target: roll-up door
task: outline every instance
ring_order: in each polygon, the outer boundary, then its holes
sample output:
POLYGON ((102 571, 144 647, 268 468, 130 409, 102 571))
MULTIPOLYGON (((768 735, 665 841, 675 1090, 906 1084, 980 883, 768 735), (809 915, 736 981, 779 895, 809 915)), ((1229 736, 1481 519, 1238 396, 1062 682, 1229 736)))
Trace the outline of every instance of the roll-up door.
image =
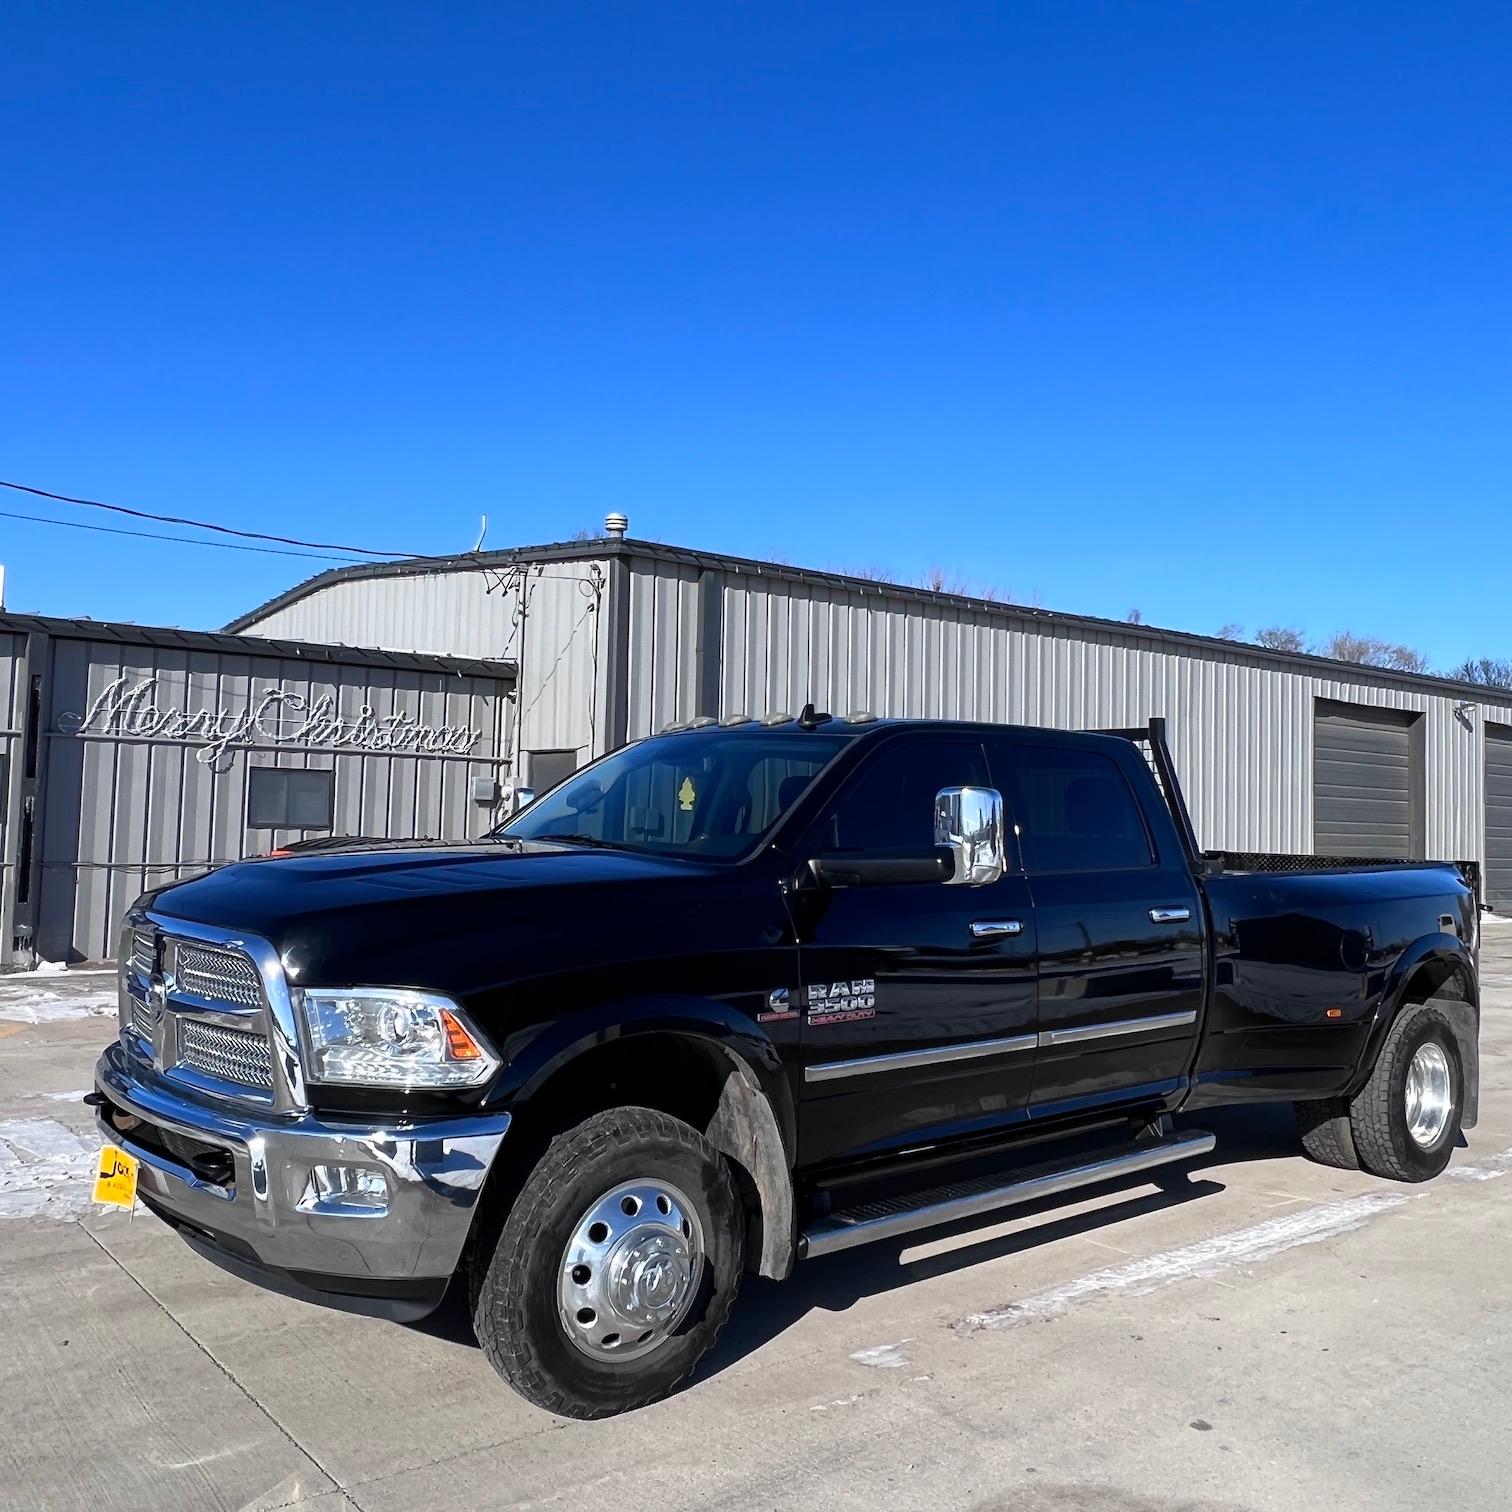
POLYGON ((1316 706, 1314 744, 1314 850, 1317 855, 1386 858, 1418 857, 1423 854, 1422 822, 1423 792, 1420 715, 1319 700, 1316 706))
POLYGON ((1501 913, 1512 913, 1512 726, 1488 724, 1486 728, 1485 801, 1485 901, 1501 913))

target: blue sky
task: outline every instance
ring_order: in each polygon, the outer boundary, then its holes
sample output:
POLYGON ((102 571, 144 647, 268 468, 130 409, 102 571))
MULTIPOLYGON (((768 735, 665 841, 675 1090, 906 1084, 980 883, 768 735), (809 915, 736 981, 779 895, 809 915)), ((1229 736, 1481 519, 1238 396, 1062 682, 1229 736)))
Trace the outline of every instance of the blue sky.
MULTIPOLYGON (((8 211, 0 245, 0 476, 80 495, 286 533, 425 553, 470 548, 486 511, 491 546, 564 538, 623 509, 636 535, 809 564, 917 574, 933 567, 1039 605, 1211 632, 1228 621, 1371 633, 1420 646, 1441 666, 1473 654, 1512 656, 1512 90, 1512 14, 1496 5, 1307 4, 675 5, 480 4, 38 5, 17 0, 1 16, 0 152, 8 211)), ((325 564, 136 541, 0 519, 10 608, 214 626, 325 564)), ((0 508, 108 525, 130 523, 7 494, 0 508)))

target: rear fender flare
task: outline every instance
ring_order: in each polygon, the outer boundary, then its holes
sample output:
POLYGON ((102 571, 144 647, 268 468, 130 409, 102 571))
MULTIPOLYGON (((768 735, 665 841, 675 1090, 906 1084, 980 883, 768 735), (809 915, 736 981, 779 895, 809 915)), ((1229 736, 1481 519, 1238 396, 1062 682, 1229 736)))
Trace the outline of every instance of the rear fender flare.
POLYGON ((1459 937, 1444 932, 1420 938, 1398 958, 1387 979, 1350 1095, 1356 1094, 1369 1077, 1390 1028, 1407 1002, 1421 998, 1419 988, 1425 973, 1442 974, 1456 983, 1461 997, 1440 999, 1437 1005, 1445 1014, 1454 1030, 1465 1076, 1465 1103, 1462 1120, 1463 1128, 1474 1128, 1478 1118, 1479 1086, 1479 1002, 1477 973, 1473 956, 1459 937))

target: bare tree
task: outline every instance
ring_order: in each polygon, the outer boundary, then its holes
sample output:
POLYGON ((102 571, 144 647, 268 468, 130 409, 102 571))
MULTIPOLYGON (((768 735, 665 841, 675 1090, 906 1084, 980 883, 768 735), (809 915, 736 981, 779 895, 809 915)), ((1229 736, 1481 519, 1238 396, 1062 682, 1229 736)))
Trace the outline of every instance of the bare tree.
POLYGON ((1126 622, 1133 625, 1138 625, 1144 623, 1144 618, 1141 610, 1137 606, 1129 609, 1126 615, 1126 622))
POLYGON ((1512 689, 1512 660, 1487 658, 1468 659, 1450 670, 1447 675, 1458 680, 1490 687, 1512 689))
POLYGON ((1429 669, 1429 659, 1425 654, 1413 648, 1372 637, 1356 635, 1348 631, 1340 631, 1315 648, 1318 654, 1338 660, 1369 666, 1413 673, 1426 673, 1429 669))
POLYGON ((1230 622, 1220 627, 1216 632, 1216 638, 1234 641, 1241 641, 1245 640, 1244 628, 1241 624, 1230 622))
POLYGON ((1274 625, 1258 630, 1254 638, 1255 644, 1270 649, 1287 653, 1301 653, 1307 649, 1304 635, 1301 630, 1293 627, 1274 625))

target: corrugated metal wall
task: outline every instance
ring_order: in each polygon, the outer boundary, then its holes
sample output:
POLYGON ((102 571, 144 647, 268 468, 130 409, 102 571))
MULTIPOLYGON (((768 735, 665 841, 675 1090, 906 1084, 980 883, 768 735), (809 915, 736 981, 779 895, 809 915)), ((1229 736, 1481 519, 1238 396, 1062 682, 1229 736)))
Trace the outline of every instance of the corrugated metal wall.
POLYGON ((512 755, 537 750, 575 749, 584 761, 605 750, 604 688, 606 624, 603 611, 606 581, 605 564, 589 560, 533 564, 528 569, 482 569, 337 581, 270 614, 246 632, 265 637, 316 641, 518 662, 520 669, 518 730, 512 755), (526 613, 520 614, 523 581, 526 613))
MULTIPOLYGON (((1427 796, 1424 829, 1428 855, 1477 860, 1484 855, 1485 718, 1512 723, 1512 697, 1475 698, 1463 718, 1454 712, 1462 697, 1362 670, 1326 670, 1266 658, 1251 650, 1015 613, 1011 606, 981 607, 747 570, 725 559, 706 565, 642 555, 629 564, 625 737, 638 738, 691 715, 796 711, 809 700, 838 712, 867 707, 879 715, 971 718, 1078 728, 1140 724, 1155 714, 1165 716, 1202 843, 1239 850, 1312 852, 1314 845, 1313 720, 1317 699, 1422 712, 1427 796)), ((589 559, 543 563, 522 636, 515 620, 517 585, 499 584, 496 570, 337 581, 269 614, 252 633, 371 643, 395 649, 509 657, 520 662, 521 750, 568 746, 595 753, 614 743, 613 712, 606 708, 605 671, 620 649, 608 612, 584 619, 581 584, 596 564, 589 559)))
MULTIPOLYGON (((331 770, 334 774, 334 833, 465 838, 481 833, 498 815, 470 797, 473 775, 503 776, 510 721, 504 681, 401 668, 307 661, 59 638, 52 641, 43 737, 44 790, 38 830, 41 864, 35 945, 49 959, 111 956, 120 915, 142 890, 211 864, 265 852, 304 832, 247 827, 247 772, 250 767, 271 766, 331 770), (78 719, 123 675, 129 687, 156 677, 151 700, 159 709, 245 711, 271 686, 313 702, 330 694, 340 715, 352 720, 366 704, 380 721, 397 712, 427 725, 465 727, 481 733, 465 754, 404 754, 297 744, 255 744, 227 752, 220 769, 204 759, 205 741, 139 736, 106 729, 77 730, 78 719)), ((282 730, 298 729, 300 715, 284 712, 282 730)))
POLYGON ((26 636, 0 630, 0 965, 4 961, 12 930, 17 888, 17 849, 20 809, 21 731, 25 697, 22 674, 26 636))
POLYGON ((1478 716, 1456 718, 1457 698, 1343 672, 1329 676, 1261 662, 1241 646, 1227 649, 1065 627, 1011 614, 942 605, 927 612, 919 602, 725 573, 720 709, 694 711, 690 686, 677 714, 797 710, 808 700, 837 712, 865 708, 883 716, 962 718, 1074 728, 1126 726, 1164 715, 1201 843, 1233 850, 1313 851, 1313 710, 1317 699, 1424 712, 1427 783, 1426 842, 1428 855, 1473 860, 1483 851, 1484 718, 1506 719, 1512 700, 1485 699, 1478 716))

